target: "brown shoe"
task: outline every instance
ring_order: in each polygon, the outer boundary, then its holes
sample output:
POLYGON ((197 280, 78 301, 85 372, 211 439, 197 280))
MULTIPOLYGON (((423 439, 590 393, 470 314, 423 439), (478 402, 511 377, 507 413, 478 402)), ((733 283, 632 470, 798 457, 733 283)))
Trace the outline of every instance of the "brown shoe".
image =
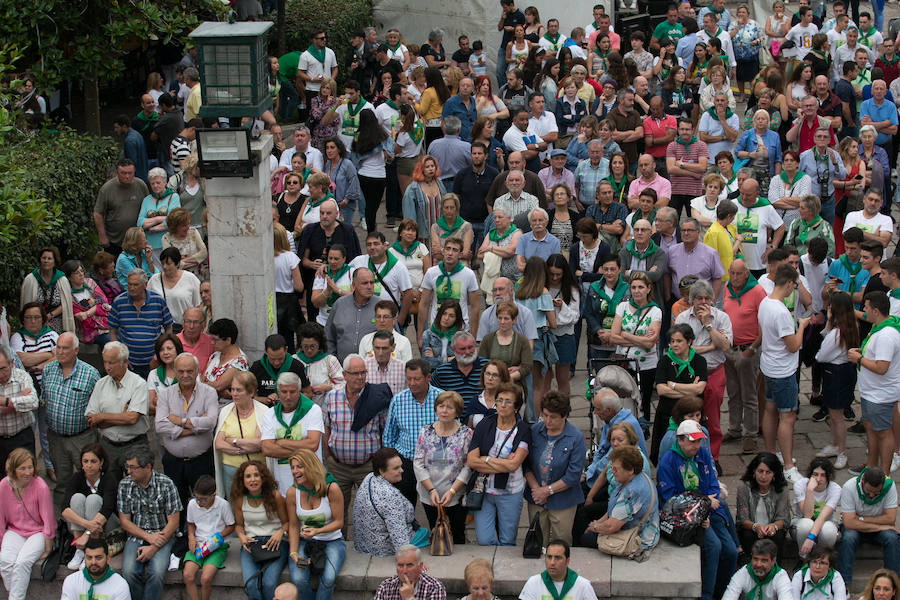
POLYGON ((749 437, 743 437, 743 443, 742 454, 753 454, 757 452, 757 443, 755 438, 749 437))

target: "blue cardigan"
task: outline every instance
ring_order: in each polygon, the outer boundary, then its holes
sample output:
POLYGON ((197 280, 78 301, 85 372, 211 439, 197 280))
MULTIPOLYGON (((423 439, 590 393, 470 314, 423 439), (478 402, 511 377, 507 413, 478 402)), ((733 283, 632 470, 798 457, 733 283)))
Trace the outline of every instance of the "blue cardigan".
MULTIPOLYGON (((496 441, 497 422, 498 416, 494 413, 484 417, 475 428, 468 452, 478 449, 481 456, 487 455, 496 441)), ((532 437, 531 429, 525 421, 516 414, 516 432, 513 438, 512 448, 517 448, 524 441, 531 452, 532 437)), ((509 473, 494 474, 494 489, 505 489, 509 478, 509 473)), ((474 483, 475 477, 470 480, 470 489, 474 483)))
MULTIPOLYGON (((541 482, 539 470, 546 467, 548 471, 546 479, 548 484, 560 480, 569 486, 566 490, 556 492, 549 497, 544 507, 549 510, 570 508, 584 502, 584 495, 580 481, 585 464, 586 448, 584 436, 571 422, 567 422, 561 434, 557 438, 551 456, 551 461, 549 465, 535 463, 542 461, 544 452, 550 442, 544 422, 537 422, 531 428, 532 444, 525 462, 526 472, 529 471, 541 482)), ((530 503, 534 504, 530 487, 525 485, 525 499, 530 503)))
MULTIPOLYGON (((657 470, 657 478, 661 504, 673 496, 685 491, 681 471, 685 464, 685 459, 677 446, 673 444, 672 451, 666 451, 660 458, 657 470)), ((701 446, 694 458, 699 470, 699 484, 697 491, 706 496, 713 496, 720 500, 720 505, 716 511, 727 523, 730 519, 724 503, 720 497, 720 489, 715 470, 713 459, 709 451, 701 446)))

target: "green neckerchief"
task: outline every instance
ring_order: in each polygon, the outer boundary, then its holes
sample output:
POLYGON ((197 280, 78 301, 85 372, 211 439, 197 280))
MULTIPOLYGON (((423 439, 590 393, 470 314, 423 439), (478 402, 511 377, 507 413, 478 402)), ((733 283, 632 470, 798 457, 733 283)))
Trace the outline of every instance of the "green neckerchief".
POLYGON ((260 360, 261 365, 269 376, 271 377, 273 381, 277 381, 278 377, 281 373, 289 371, 293 361, 293 358, 291 354, 287 354, 282 364, 276 372, 274 368, 271 364, 267 355, 263 354, 260 360))
POLYGON ((388 252, 386 254, 386 261, 380 272, 376 268, 371 258, 368 261, 368 267, 372 272, 373 274, 377 273, 381 279, 384 279, 393 267, 399 261, 392 253, 388 252))
POLYGON ((415 252, 419 245, 419 243, 416 239, 410 246, 408 250, 404 250, 402 246, 398 240, 394 242, 391 247, 402 255, 408 258, 415 252))
POLYGON ((665 431, 677 431, 678 424, 676 423, 672 417, 669 417, 667 430, 665 431))
POLYGON ((894 299, 900 300, 900 288, 895 288, 897 289, 894 289, 889 292, 889 296, 894 299))
POLYGON ((389 99, 384 102, 388 105, 388 106, 394 110, 399 112, 399 107, 391 100, 389 99))
POLYGON ((142 126, 136 129, 141 132, 145 131, 149 127, 150 127, 159 120, 159 115, 155 110, 149 117, 143 112, 145 111, 141 111, 136 115, 136 119, 142 122, 142 126))
MULTIPOLYGON (((900 333, 900 317, 893 316, 889 316, 877 324, 873 325, 865 339, 862 342, 860 349, 860 354, 864 355, 865 350, 872 336, 883 329, 890 327, 894 329, 900 333)), ((858 371, 861 367, 861 358, 857 366, 858 371)))
POLYGON ((550 36, 549 31, 544 33, 543 38, 545 39, 553 45, 556 45, 561 36, 561 35, 558 31, 555 37, 555 39, 551 37, 550 36))
POLYGON ((292 415, 290 425, 285 422, 283 418, 283 404, 279 401, 273 408, 276 420, 286 429, 284 439, 291 440, 292 429, 309 411, 315 404, 301 392, 299 402, 292 415))
POLYGON ((885 56, 881 56, 880 58, 883 63, 888 65, 892 65, 896 63, 900 57, 899 58, 897 54, 894 54, 892 60, 888 60, 885 56))
POLYGON ((307 366, 324 358, 329 355, 320 349, 319 352, 311 358, 308 358, 303 352, 299 352, 294 356, 297 358, 307 366))
POLYGON ((95 585, 97 585, 105 581, 114 575, 115 572, 108 564, 105 571, 98 580, 93 579, 86 566, 82 568, 82 574, 89 583, 89 588, 87 594, 87 600, 93 600, 93 593, 95 585))
POLYGON ((81 293, 87 290, 87 286, 86 285, 82 285, 82 286, 78 288, 72 287, 71 290, 72 294, 76 294, 81 293))
POLYGON ((605 279, 596 280, 591 285, 591 289, 599 296, 607 302, 607 308, 604 317, 608 317, 616 308, 623 299, 629 288, 627 282, 620 276, 614 289, 612 297, 608 296, 605 289, 605 279))
POLYGON ((749 562, 745 567, 754 585, 753 586, 746 596, 747 600, 754 600, 754 598, 758 598, 758 600, 763 600, 763 588, 766 584, 770 583, 781 569, 776 562, 763 579, 758 579, 749 562))
POLYGON ((861 262, 851 263, 846 253, 841 255, 839 259, 841 263, 850 274, 850 279, 848 293, 852 296, 856 290, 856 277, 861 270, 861 262))
POLYGON ((309 213, 312 209, 317 207, 321 205, 325 201, 329 199, 335 199, 334 195, 329 190, 322 198, 317 201, 313 201, 311 198, 306 207, 305 214, 309 213))
MULTIPOLYGON (((344 264, 336 273, 332 272, 330 266, 326 268, 326 273, 335 283, 346 273, 350 270, 350 265, 344 264)), ((328 307, 331 307, 340 296, 338 293, 331 291, 326 299, 326 303, 328 307)))
POLYGON ((641 310, 650 308, 659 306, 656 303, 651 301, 644 305, 639 305, 635 302, 633 298, 629 298, 629 302, 630 306, 637 310, 641 310))
POLYGON ((707 8, 709 12, 713 13, 720 16, 724 13, 725 8, 723 5, 722 9, 717 10, 710 5, 707 8))
POLYGON ((347 112, 351 117, 355 117, 363 108, 367 101, 361 94, 359 100, 355 106, 350 105, 348 101, 347 108, 347 112))
POLYGON ((802 244, 806 243, 810 230, 818 225, 818 223, 823 219, 818 215, 817 215, 808 223, 800 217, 799 222, 799 232, 797 235, 797 240, 802 244))
POLYGON ((862 489, 861 484, 864 473, 867 467, 863 467, 862 471, 859 474, 856 479, 856 490, 859 498, 864 504, 873 505, 881 501, 891 488, 893 484, 891 477, 886 477, 882 486, 880 493, 873 499, 868 498, 862 489))
POLYGON ((753 275, 749 273, 747 281, 741 289, 736 294, 730 280, 726 285, 727 288, 730 294, 729 299, 737 300, 739 307, 741 302, 741 297, 755 287, 758 283, 753 275))
POLYGON ((871 48, 870 44, 866 42, 878 31, 874 26, 870 26, 868 32, 862 33, 862 38, 860 42, 867 46, 871 48))
POLYGON ((497 230, 496 227, 492 227, 489 231, 489 237, 490 241, 498 243, 500 242, 513 233, 518 229, 515 225, 511 224, 508 228, 504 234, 500 235, 497 230))
POLYGON ((385 44, 389 46, 387 47, 393 52, 397 52, 400 47, 401 47, 402 43, 401 41, 398 41, 396 45, 392 46, 389 44, 385 44))
MULTIPOLYGON (((830 597, 830 594, 825 591, 825 587, 829 585, 832 581, 834 576, 835 569, 830 567, 827 573, 819 582, 813 582, 810 578, 810 589, 803 594, 802 598, 804 599, 812 593, 818 590, 824 597, 830 597)), ((804 579, 809 569, 808 563, 801 567, 802 576, 804 579)))
POLYGON ((723 30, 717 25, 717 30, 715 34, 709 37, 714 38, 712 37, 718 38, 718 37, 722 32, 723 34, 723 30))
POLYGON ((567 569, 566 576, 561 589, 558 593, 555 584, 546 570, 542 572, 541 577, 542 581, 554 600, 562 600, 573 587, 578 577, 576 572, 571 569, 567 569))
POLYGON ((621 202, 622 196, 628 183, 628 179, 627 174, 623 174, 620 182, 616 182, 613 175, 611 173, 605 180, 609 182, 613 188, 614 193, 614 197, 617 197, 619 202, 621 202))
POLYGON ((451 277, 460 271, 464 268, 462 262, 458 261, 452 269, 448 272, 445 267, 443 259, 438 265, 441 274, 437 278, 434 285, 435 292, 439 298, 447 298, 451 297, 452 291, 452 282, 451 277), (444 294, 440 295, 437 290, 443 285, 444 287, 444 294))
POLYGON ((36 340, 45 334, 53 330, 48 324, 44 324, 41 329, 38 333, 34 334, 30 332, 24 328, 19 329, 18 333, 24 337, 36 340))
POLYGON ((829 156, 827 150, 824 156, 820 155, 815 147, 813 147, 814 155, 816 161, 820 161, 827 162, 829 158, 829 156))
POLYGON ((177 382, 177 378, 173 378, 173 381, 170 383, 166 383, 166 370, 164 365, 157 367, 156 372, 160 385, 164 387, 169 387, 177 382))
POLYGON ((747 215, 749 215, 751 210, 755 208, 761 208, 759 207, 769 206, 771 203, 765 198, 758 196, 757 200, 751 207, 746 207, 741 204, 741 207, 745 208, 747 212, 747 215))
POLYGON ((695 373, 690 363, 694 358, 696 353, 693 347, 690 346, 687 361, 680 358, 673 352, 671 348, 667 349, 666 355, 676 366, 676 377, 680 376, 682 372, 686 369, 691 377, 695 377, 695 373))
POLYGON ((805 173, 798 170, 795 174, 792 180, 788 181, 786 172, 782 171, 779 176, 786 186, 793 186, 796 182, 800 180, 805 173))
POLYGON ((314 44, 310 44, 308 48, 307 47, 307 52, 314 57, 317 61, 321 63, 323 67, 325 66, 326 48, 320 49, 316 48, 314 44))
POLYGON ((40 268, 35 268, 32 272, 32 274, 40 285, 46 289, 49 289, 54 286, 57 281, 64 276, 63 272, 58 269, 54 269, 51 279, 49 283, 45 283, 43 278, 40 273, 40 268))
MULTIPOLYGON (((726 184, 726 188, 727 187, 736 179, 737 171, 734 169, 732 169, 732 176, 728 180, 726 184)), ((724 177, 721 172, 719 172, 720 176, 724 177)))
POLYGON ((452 225, 447 224, 444 216, 443 215, 435 221, 440 230, 444 230, 439 234, 442 239, 448 237, 461 228, 465 222, 459 215, 457 215, 452 225))
POLYGON ((604 54, 600 50, 598 45, 594 50, 594 53, 598 55, 601 59, 607 59, 607 58, 611 52, 611 50, 607 50, 604 54))
POLYGON ((420 144, 424 136, 425 129, 421 122, 417 121, 414 122, 413 127, 411 131, 407 132, 409 136, 415 144, 420 144))
POLYGON ((151 192, 151 197, 158 201, 157 202, 161 201, 174 194, 174 190, 168 187, 166 187, 162 193, 158 196, 151 192))
MULTIPOLYGON (((637 210, 632 218, 631 223, 632 228, 637 221, 644 218, 641 211, 637 210)), ((648 220, 651 224, 654 223, 657 211, 658 210, 654 207, 651 212, 645 220, 648 220)), ((656 245, 651 238, 650 244, 656 245)), ((648 248, 646 252, 650 253, 650 249, 648 248)), ((636 256, 635 252, 631 252, 636 256)))
MULTIPOLYGON (((640 252, 635 249, 635 241, 633 239, 626 243, 625 248, 632 255, 639 260, 643 260, 655 252, 658 248, 657 244, 651 239, 649 240, 649 244, 646 250, 640 252)), ((651 223, 652 221, 652 217, 655 212, 655 208, 652 214, 651 212, 651 223)), ((635 224, 632 221, 632 226, 635 224)))
MULTIPOLYGON (((310 490, 304 486, 294 483, 293 486, 296 489, 305 492, 310 496, 319 497, 314 490, 310 490)), ((336 483, 336 480, 332 474, 326 471, 325 479, 325 483, 326 489, 332 483, 336 483)))
MULTIPOLYGON (((717 121, 720 121, 715 111, 715 107, 711 107, 706 111, 711 117, 717 121)), ((729 107, 726 107, 725 115, 726 119, 730 118, 733 114, 733 113, 729 107)))
POLYGON ((440 331, 433 322, 429 329, 435 334, 442 338, 451 339, 454 334, 456 333, 457 329, 456 325, 452 326, 446 331, 440 331))
POLYGON ((700 477, 699 467, 694 458, 688 458, 684 453, 677 441, 677 435, 670 449, 678 454, 683 459, 684 463, 683 468, 680 473, 684 490, 689 491, 699 489, 700 477))
POLYGON ((686 142, 682 140, 680 136, 676 136, 675 140, 677 143, 683 145, 685 148, 686 155, 689 151, 690 145, 698 141, 698 138, 692 134, 691 139, 686 142))

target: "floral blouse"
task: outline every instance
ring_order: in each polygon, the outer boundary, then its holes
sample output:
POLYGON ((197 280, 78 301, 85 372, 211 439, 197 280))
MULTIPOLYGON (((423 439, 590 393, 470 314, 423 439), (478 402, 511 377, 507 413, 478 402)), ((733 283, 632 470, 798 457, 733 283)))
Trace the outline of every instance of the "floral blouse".
MULTIPOLYGON (((445 493, 455 481, 469 482, 470 470, 466 465, 466 458, 473 431, 465 425, 460 425, 456 432, 448 436, 439 435, 432 424, 422 428, 417 441, 413 461, 419 497, 423 504, 431 505, 430 496, 421 482, 428 478, 441 496, 445 493)), ((462 486, 460 490, 447 506, 458 505, 466 486, 462 486)))
MULTIPOLYGON (((645 311, 631 311, 629 302, 621 302, 616 309, 616 316, 622 317, 621 331, 640 336, 646 334, 651 324, 662 320, 662 311, 655 306, 645 311), (637 318, 643 313, 642 319, 637 318)), ((658 354, 655 346, 649 350, 636 346, 617 346, 616 353, 625 355, 628 359, 636 359, 639 370, 655 369, 658 361, 658 354)))
POLYGON ((207 383, 216 381, 230 368, 232 367, 240 371, 248 371, 250 366, 247 357, 243 351, 239 351, 239 355, 225 363, 220 364, 221 356, 221 352, 214 352, 210 357, 204 375, 203 381, 207 383))
POLYGON ((728 30, 738 30, 732 39, 732 42, 735 58, 739 60, 752 60, 758 57, 760 45, 753 45, 753 40, 760 40, 761 45, 764 32, 755 21, 751 19, 746 24, 740 25, 734 20, 731 24, 728 30))
POLYGON ((412 539, 414 514, 413 507, 397 488, 380 476, 370 473, 364 479, 358 488, 353 508, 353 523, 365 523, 366 527, 354 529, 354 548, 357 552, 377 556, 393 556, 398 548, 408 543, 412 539))

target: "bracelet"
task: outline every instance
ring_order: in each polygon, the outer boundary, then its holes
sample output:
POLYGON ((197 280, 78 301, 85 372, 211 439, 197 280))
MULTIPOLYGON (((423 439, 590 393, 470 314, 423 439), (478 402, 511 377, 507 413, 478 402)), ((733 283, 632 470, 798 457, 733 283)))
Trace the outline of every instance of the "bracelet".
POLYGON ((289 556, 299 556, 299 552, 295 551, 289 553, 289 556))
POLYGON ((807 536, 807 539, 812 541, 815 542, 816 542, 817 538, 817 536, 811 533, 807 536))

